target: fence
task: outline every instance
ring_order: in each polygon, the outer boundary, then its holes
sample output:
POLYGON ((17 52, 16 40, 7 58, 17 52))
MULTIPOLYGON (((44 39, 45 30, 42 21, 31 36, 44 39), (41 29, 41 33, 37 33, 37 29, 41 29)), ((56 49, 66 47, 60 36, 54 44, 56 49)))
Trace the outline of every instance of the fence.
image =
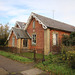
POLYGON ((8 52, 16 53, 19 53, 19 54, 21 56, 26 57, 32 59, 36 62, 37 60, 37 62, 42 61, 46 60, 44 58, 44 50, 42 49, 30 49, 32 50, 28 49, 20 49, 21 53, 20 54, 19 51, 19 49, 15 47, 0 47, 0 50, 8 52))
POLYGON ((18 48, 14 47, 0 47, 0 51, 1 50, 8 52, 17 53, 18 48))
POLYGON ((21 55, 28 58, 33 59, 35 59, 33 60, 39 62, 40 61, 44 61, 45 60, 44 57, 44 50, 42 49, 30 49, 32 50, 28 49, 30 50, 26 49, 27 50, 23 49, 24 50, 21 50, 20 56, 21 55))

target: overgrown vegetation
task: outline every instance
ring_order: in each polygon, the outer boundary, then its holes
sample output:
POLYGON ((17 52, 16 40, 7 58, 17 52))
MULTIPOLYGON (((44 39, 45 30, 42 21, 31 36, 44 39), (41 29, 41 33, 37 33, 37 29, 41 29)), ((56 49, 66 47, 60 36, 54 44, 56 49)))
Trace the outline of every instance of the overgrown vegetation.
POLYGON ((8 23, 4 25, 0 24, 0 46, 5 46, 7 44, 7 40, 6 42, 9 32, 9 28, 8 23))
POLYGON ((58 55, 53 55, 51 52, 47 57, 46 61, 36 64, 38 65, 35 66, 41 69, 52 73, 52 75, 75 75, 75 69, 69 66, 67 66, 71 63, 74 64, 71 66, 75 65, 75 63, 72 62, 69 63, 69 61, 67 61, 66 55, 65 57, 63 53, 58 55), (67 65, 67 63, 68 63, 68 64, 67 65))
POLYGON ((0 55, 1 55, 14 60, 25 63, 33 62, 33 60, 20 56, 19 55, 8 52, 0 51, 0 55))
POLYGON ((68 51, 67 54, 67 62, 70 67, 74 69, 75 69, 75 51, 68 51))
POLYGON ((72 32, 69 36, 67 35, 63 35, 62 40, 62 44, 64 44, 66 46, 75 46, 75 32, 72 32))
POLYGON ((64 63, 69 64, 67 65, 73 69, 75 69, 75 46, 71 46, 67 47, 66 46, 62 46, 62 53, 61 51, 62 55, 61 55, 64 63))

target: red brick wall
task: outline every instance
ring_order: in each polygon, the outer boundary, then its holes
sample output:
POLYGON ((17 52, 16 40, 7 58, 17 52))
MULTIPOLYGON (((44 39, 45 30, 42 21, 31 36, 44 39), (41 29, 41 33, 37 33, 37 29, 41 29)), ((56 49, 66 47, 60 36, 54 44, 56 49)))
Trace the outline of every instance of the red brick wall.
POLYGON ((53 36, 53 32, 57 32, 58 34, 58 44, 61 45, 62 41, 62 35, 65 34, 69 35, 70 33, 71 32, 67 32, 58 30, 50 30, 50 52, 52 50, 53 42, 52 38, 53 40, 52 34, 53 36))
POLYGON ((17 28, 20 28, 19 25, 16 25, 17 28))
POLYGON ((32 40, 30 40, 30 44, 32 45, 28 45, 31 46, 28 48, 33 49, 33 48, 38 49, 43 49, 44 47, 44 28, 43 30, 42 25, 39 24, 38 21, 37 22, 34 18, 35 22, 35 29, 33 29, 33 18, 29 25, 27 29, 27 31, 32 38, 32 34, 35 33, 36 33, 36 45, 35 46, 33 45, 32 44, 32 40))
POLYGON ((17 41, 16 37, 13 32, 12 30, 12 33, 9 39, 8 46, 11 47, 12 47, 12 38, 14 35, 15 39, 15 47, 17 47, 17 41))
MULTIPOLYGON (((35 49, 33 48, 38 49, 43 49, 44 47, 44 28, 43 30, 42 25, 39 24, 38 21, 37 22, 34 18, 35 22, 35 29, 33 29, 33 18, 29 25, 27 29, 27 31, 32 38, 32 34, 35 33, 36 33, 36 45, 34 45, 36 46, 32 45, 32 40, 31 40, 28 42, 29 44, 29 48, 31 49, 35 49)), ((65 34, 69 35, 71 33, 67 32, 58 30, 50 30, 50 52, 52 49, 53 43, 53 39, 52 41, 53 37, 52 39, 53 32, 57 32, 58 34, 58 40, 59 46, 61 44, 62 40, 62 35, 65 34)))

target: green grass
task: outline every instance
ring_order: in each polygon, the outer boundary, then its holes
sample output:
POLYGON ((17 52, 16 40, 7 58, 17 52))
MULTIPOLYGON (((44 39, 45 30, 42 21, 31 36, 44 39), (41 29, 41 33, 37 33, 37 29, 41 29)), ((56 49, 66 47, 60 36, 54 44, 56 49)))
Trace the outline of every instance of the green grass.
POLYGON ((33 62, 33 60, 20 56, 19 55, 8 52, 0 51, 0 55, 1 55, 14 60, 25 63, 33 62))
POLYGON ((53 73, 56 75, 59 75, 57 74, 62 75, 75 75, 75 70, 74 70, 63 65, 51 64, 50 64, 46 66, 45 66, 41 63, 40 63, 35 66, 45 71, 53 73))
MULTIPOLYGON (((34 57, 34 53, 30 52, 26 52, 24 53, 20 53, 19 55, 29 58, 33 59, 34 57)), ((42 59, 43 57, 43 55, 41 54, 36 54, 36 58, 38 59, 42 59)), ((46 55, 45 58, 47 57, 46 55)))

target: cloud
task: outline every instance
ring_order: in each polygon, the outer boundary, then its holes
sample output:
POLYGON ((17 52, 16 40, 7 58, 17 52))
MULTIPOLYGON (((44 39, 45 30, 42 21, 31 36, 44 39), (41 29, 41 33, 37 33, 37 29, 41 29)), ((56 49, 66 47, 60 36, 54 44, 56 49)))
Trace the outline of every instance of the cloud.
POLYGON ((14 24, 15 24, 16 21, 27 22, 28 16, 29 15, 22 15, 15 17, 10 20, 9 23, 14 24))
POLYGON ((56 19, 62 21, 63 21, 70 24, 75 25, 74 21, 75 19, 75 15, 74 17, 75 13, 75 0, 0 0, 0 17, 7 18, 11 24, 15 24, 13 23, 18 20, 20 21, 24 21, 27 20, 29 15, 30 15, 31 12, 34 12, 48 17, 53 18, 53 11, 51 10, 55 10, 54 15, 54 19, 56 19))
POLYGON ((10 11, 9 12, 8 10, 7 15, 12 16, 20 16, 20 15, 25 13, 26 12, 28 11, 24 9, 15 9, 10 11))

